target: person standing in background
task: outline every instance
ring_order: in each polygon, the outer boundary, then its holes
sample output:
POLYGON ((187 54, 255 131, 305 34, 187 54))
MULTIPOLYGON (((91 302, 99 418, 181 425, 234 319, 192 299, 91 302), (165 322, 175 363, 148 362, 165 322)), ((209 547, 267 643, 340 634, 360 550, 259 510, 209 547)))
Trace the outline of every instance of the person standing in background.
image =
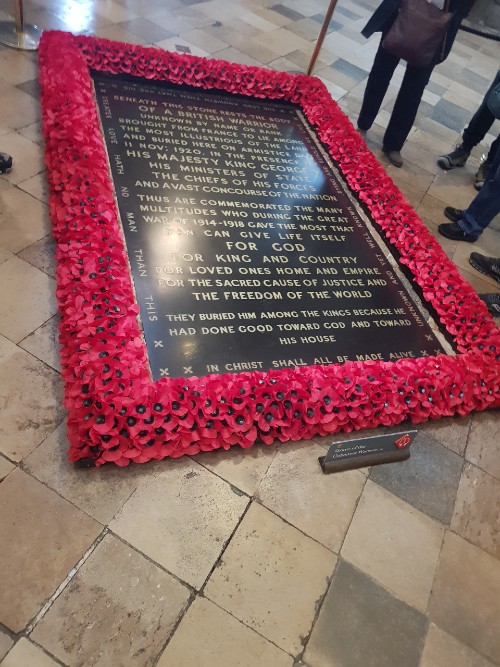
MULTIPOLYGON (((485 95, 483 101, 465 129, 462 134, 462 143, 455 148, 451 153, 440 156, 437 161, 438 166, 444 170, 448 170, 458 167, 464 166, 473 148, 479 144, 493 124, 495 117, 488 107, 487 100, 490 93, 500 81, 500 68, 495 78, 485 95)), ((500 135, 492 144, 487 156, 481 164, 475 178, 474 187, 479 191, 483 185, 490 167, 500 146, 500 135)))
MULTIPOLYGON (((407 64, 405 74, 383 140, 383 151, 394 166, 400 167, 404 164, 400 152, 413 125, 424 90, 435 66, 446 59, 454 42, 461 21, 469 12, 475 0, 449 0, 445 8, 453 15, 448 25, 443 45, 438 51, 430 64, 423 67, 415 67, 407 64)), ((397 17, 402 0, 383 0, 362 31, 363 36, 369 37, 376 32, 382 31, 382 36, 368 80, 357 124, 360 131, 364 133, 371 127, 378 113, 394 72, 400 59, 384 50, 382 41, 397 17)), ((433 4, 440 2, 436 0, 433 4)))

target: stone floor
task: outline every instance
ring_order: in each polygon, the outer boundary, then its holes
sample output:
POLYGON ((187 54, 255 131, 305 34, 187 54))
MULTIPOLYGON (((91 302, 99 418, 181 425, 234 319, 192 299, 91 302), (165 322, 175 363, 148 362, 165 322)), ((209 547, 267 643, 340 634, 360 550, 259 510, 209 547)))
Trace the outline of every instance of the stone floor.
MULTIPOLYGON (((0 564, 0 667, 108 666, 209 667, 485 667, 500 663, 500 413, 490 412, 422 425, 409 462, 326 476, 316 462, 330 441, 323 440, 282 447, 265 447, 120 469, 76 470, 67 463, 62 389, 57 355, 55 283, 40 125, 36 55, 0 47, 0 149, 14 155, 15 169, 0 178, 0 564)), ((327 5, 324 1, 198 0, 40 0, 25 4, 26 19, 45 28, 63 29, 278 69, 305 71, 327 5)), ((449 60, 435 70, 404 152, 405 167, 386 166, 379 144, 397 88, 393 86, 368 138, 369 145, 434 234, 447 204, 463 208, 476 193, 471 183, 481 154, 500 130, 498 122, 464 168, 445 173, 436 166, 436 155, 452 148, 498 68, 499 44, 460 32, 449 60)), ((377 0, 340 0, 315 71, 354 122, 378 39, 364 40, 359 32, 377 0)), ((476 273, 467 260, 471 249, 500 256, 500 226, 497 222, 473 245, 439 239, 466 279, 480 292, 497 290, 499 285, 476 273)), ((0 19, 8 19, 5 2, 0 19)))

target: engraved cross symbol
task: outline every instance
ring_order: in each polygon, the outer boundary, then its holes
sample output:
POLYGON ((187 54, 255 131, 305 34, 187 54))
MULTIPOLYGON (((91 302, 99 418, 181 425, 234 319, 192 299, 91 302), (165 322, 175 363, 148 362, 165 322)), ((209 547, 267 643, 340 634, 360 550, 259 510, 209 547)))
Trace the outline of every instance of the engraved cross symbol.
POLYGON ((421 351, 421 355, 422 357, 426 357, 430 355, 425 351, 421 351))
POLYGON ((154 342, 155 348, 163 348, 163 341, 161 340, 159 341, 155 340, 154 342))
POLYGON ((432 341, 433 340, 433 336, 430 334, 426 334, 426 338, 428 341, 432 341))
POLYGON ((185 375, 189 374, 193 374, 192 367, 192 366, 188 367, 183 367, 184 369, 184 373, 185 375))
POLYGON ((168 368, 160 368, 160 372, 162 377, 166 377, 169 376, 169 372, 168 368))

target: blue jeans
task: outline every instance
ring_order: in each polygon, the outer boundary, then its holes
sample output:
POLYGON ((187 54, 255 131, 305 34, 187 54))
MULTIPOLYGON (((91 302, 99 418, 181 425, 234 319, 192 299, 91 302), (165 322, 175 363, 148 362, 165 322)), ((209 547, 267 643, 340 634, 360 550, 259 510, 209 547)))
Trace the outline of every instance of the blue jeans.
POLYGON ((490 223, 496 215, 500 213, 500 150, 497 150, 486 180, 483 186, 468 208, 463 211, 462 219, 457 222, 463 231, 472 236, 479 236, 490 223))
MULTIPOLYGON (((403 80, 383 140, 383 148, 387 151, 400 151, 413 125, 424 90, 430 78, 434 65, 430 65, 420 68, 413 67, 407 64, 403 80)), ((383 49, 380 42, 367 83, 357 124, 360 129, 369 130, 379 111, 393 74, 399 62, 399 58, 389 53, 383 49)))

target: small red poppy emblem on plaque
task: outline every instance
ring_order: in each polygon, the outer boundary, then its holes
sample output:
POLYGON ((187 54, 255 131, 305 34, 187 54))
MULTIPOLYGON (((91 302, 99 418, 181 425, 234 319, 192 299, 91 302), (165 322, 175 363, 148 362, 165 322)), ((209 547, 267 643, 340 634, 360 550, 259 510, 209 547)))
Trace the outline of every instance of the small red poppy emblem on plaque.
POLYGON ((395 444, 397 448, 401 449, 407 446, 411 443, 411 437, 407 434, 406 434, 395 441, 395 444))

